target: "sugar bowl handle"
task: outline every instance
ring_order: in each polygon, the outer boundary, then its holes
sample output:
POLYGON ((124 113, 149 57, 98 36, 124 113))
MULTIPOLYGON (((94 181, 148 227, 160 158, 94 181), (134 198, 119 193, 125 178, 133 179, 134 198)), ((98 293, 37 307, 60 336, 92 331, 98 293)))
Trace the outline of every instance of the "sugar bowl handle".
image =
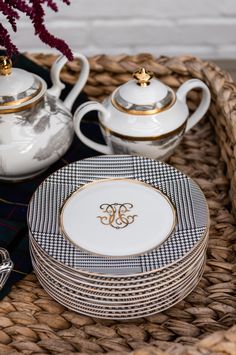
MULTIPOLYGON (((88 78, 89 74, 89 63, 87 59, 84 55, 80 54, 79 54, 75 57, 79 58, 81 65, 81 71, 78 79, 76 83, 64 101, 65 106, 70 110, 71 110, 73 104, 76 98, 79 94, 83 88, 88 78)), ((65 85, 61 82, 60 77, 60 73, 63 67, 66 63, 69 60, 64 56, 60 56, 54 63, 51 69, 50 76, 51 74, 52 87, 47 91, 49 94, 59 98, 61 91, 64 89, 65 85)))
POLYGON ((76 110, 73 120, 75 132, 80 140, 86 145, 91 148, 101 153, 106 154, 112 154, 112 150, 109 146, 97 143, 88 138, 81 132, 80 125, 82 120, 85 115, 86 114, 91 111, 97 111, 106 118, 110 115, 109 114, 108 112, 101 104, 94 101, 90 101, 83 104, 76 110))
POLYGON ((207 111, 209 107, 211 99, 211 95, 209 90, 207 86, 200 80, 196 79, 191 79, 182 84, 181 86, 178 90, 176 94, 179 100, 183 101, 186 105, 186 97, 189 91, 193 89, 199 88, 202 89, 202 96, 201 101, 198 107, 188 119, 187 123, 186 132, 191 129, 194 125, 198 123, 207 111))

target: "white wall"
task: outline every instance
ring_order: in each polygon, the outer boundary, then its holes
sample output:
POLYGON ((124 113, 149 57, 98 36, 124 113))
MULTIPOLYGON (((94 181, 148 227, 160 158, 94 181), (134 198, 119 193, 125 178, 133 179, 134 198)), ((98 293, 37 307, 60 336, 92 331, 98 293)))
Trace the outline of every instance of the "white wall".
MULTIPOLYGON (((194 54, 206 58, 236 58, 236 0, 71 0, 70 8, 60 2, 60 11, 56 14, 47 12, 47 20, 48 28, 55 34, 65 39, 75 53, 80 51, 87 55, 100 54, 111 54, 150 52, 156 55, 194 54)), ((30 22, 22 17, 17 34, 12 37, 22 51, 37 51, 50 52, 51 50, 34 37, 30 22)))

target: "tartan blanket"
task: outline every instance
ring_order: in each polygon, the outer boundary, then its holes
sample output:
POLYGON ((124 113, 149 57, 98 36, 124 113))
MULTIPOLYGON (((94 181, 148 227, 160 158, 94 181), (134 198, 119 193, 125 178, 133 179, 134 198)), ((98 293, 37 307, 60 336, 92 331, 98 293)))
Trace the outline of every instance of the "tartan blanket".
MULTIPOLYGON (((14 264, 14 268, 6 284, 0 292, 0 300, 10 291, 13 284, 32 271, 32 267, 29 253, 28 242, 28 234, 26 218, 28 204, 34 192, 43 180, 49 175, 63 166, 77 160, 97 155, 98 153, 85 146, 75 136, 71 147, 63 157, 53 165, 43 174, 37 177, 33 178, 29 181, 17 183, 8 183, 0 181, 0 247, 7 249, 14 264)), ((30 71, 42 77, 47 83, 49 88, 51 84, 49 71, 37 65, 21 54, 13 58, 13 66, 21 68, 30 71)), ((82 124, 82 131, 93 139, 99 142, 103 141, 97 122, 97 117, 96 113, 90 113, 82 124)), ((85 94, 81 93, 77 99, 73 106, 72 113, 82 103, 88 100, 85 94)), ((66 84, 66 88, 62 91, 61 99, 65 98, 72 86, 66 84)))

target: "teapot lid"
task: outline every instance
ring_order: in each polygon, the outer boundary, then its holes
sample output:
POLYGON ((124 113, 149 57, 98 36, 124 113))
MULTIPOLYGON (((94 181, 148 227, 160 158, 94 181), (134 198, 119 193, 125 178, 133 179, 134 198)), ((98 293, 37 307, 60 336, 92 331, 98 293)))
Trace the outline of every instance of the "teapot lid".
POLYGON ((154 76, 152 72, 148 71, 144 68, 140 68, 135 72, 133 74, 134 79, 127 82, 116 89, 112 96, 112 104, 119 110, 126 113, 136 115, 152 115, 163 111, 169 108, 174 104, 176 99, 175 94, 172 89, 153 77, 154 76))
POLYGON ((0 56, 0 113, 7 113, 16 112, 26 108, 26 105, 28 105, 36 100, 38 103, 38 99, 42 97, 42 95, 45 91, 46 85, 43 80, 36 75, 21 69, 16 68, 12 68, 12 63, 9 58, 4 56, 0 56))

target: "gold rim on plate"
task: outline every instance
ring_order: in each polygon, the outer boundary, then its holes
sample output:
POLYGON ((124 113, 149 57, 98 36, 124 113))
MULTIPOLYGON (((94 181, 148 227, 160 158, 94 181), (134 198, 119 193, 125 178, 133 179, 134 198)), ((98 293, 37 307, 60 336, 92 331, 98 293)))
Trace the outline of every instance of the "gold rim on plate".
POLYGON ((141 256, 155 249, 164 243, 171 235, 177 223, 176 209, 171 201, 167 195, 157 188, 145 182, 133 179, 125 178, 110 178, 106 179, 102 179, 87 183, 77 189, 68 196, 64 201, 60 209, 59 228, 63 236, 78 249, 89 253, 93 255, 108 258, 112 258, 116 259, 121 258, 127 258, 135 256, 141 256), (142 252, 133 254, 117 256, 110 255, 106 255, 93 252, 82 247, 75 243, 69 236, 65 230, 63 222, 63 217, 64 211, 71 198, 78 194, 82 191, 93 185, 109 182, 112 181, 123 181, 128 182, 132 184, 141 185, 153 190, 155 192, 159 193, 163 197, 164 197, 167 202, 171 208, 173 215, 173 222, 169 232, 166 237, 162 241, 151 248, 142 252))

